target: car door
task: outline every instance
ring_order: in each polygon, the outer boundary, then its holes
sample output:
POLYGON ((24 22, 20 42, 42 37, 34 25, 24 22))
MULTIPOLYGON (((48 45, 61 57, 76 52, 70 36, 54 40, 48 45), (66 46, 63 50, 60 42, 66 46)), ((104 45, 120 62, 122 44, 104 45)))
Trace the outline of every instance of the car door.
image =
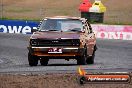
POLYGON ((87 55, 92 56, 94 49, 94 47, 96 43, 96 38, 94 32, 93 33, 91 25, 87 22, 85 22, 86 31, 87 35, 86 41, 87 51, 87 55))

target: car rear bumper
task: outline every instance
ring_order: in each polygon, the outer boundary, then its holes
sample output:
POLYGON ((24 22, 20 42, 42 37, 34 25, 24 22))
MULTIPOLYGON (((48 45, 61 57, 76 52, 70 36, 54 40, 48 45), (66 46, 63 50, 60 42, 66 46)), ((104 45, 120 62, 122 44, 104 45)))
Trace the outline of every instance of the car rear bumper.
POLYGON ((53 58, 58 57, 56 58, 61 57, 77 57, 83 55, 84 49, 85 48, 73 47, 28 47, 29 52, 33 55, 38 56, 42 57, 40 56, 50 57, 55 57, 53 58), (47 51, 51 48, 61 48, 62 50, 62 52, 56 52, 50 53, 47 51))

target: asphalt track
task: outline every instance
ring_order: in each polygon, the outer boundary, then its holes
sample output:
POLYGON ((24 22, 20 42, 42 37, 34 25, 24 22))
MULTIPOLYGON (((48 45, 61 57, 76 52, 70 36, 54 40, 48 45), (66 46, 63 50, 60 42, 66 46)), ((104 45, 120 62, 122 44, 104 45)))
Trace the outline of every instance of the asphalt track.
MULTIPOLYGON (((77 70, 79 66, 77 65, 76 64, 76 60, 64 61, 66 60, 60 59, 56 59, 58 60, 53 59, 49 61, 49 65, 47 66, 42 66, 39 64, 38 66, 34 67, 30 67, 28 64, 27 53, 28 55, 27 45, 28 47, 28 42, 30 35, 16 34, 12 34, 0 33, 0 73, 73 73, 77 72, 77 70)), ((95 64, 91 65, 86 65, 82 66, 86 71, 93 72, 132 72, 132 41, 122 40, 113 40, 101 39, 97 39, 97 43, 98 49, 96 52, 95 60, 95 64)))

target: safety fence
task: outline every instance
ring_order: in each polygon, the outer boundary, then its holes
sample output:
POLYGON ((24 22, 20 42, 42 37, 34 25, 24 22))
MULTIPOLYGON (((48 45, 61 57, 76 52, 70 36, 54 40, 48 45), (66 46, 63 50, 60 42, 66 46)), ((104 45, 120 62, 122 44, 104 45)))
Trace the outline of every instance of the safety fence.
MULTIPOLYGON (((128 40, 132 40, 132 26, 130 25, 112 25, 96 24, 92 24, 93 31, 94 31, 97 37, 97 38, 108 39, 115 39, 128 40)), ((20 21, 16 20, 0 20, 0 32, 7 33, 18 33, 27 34, 31 34, 31 30, 33 29, 37 29, 37 27, 39 23, 40 22, 32 21, 26 21, 18 20, 20 21)))

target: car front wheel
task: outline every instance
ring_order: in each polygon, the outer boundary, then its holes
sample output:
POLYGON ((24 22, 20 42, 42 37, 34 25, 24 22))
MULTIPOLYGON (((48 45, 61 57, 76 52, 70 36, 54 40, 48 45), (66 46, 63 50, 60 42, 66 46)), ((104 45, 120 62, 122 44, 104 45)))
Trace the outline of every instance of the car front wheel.
POLYGON ((38 57, 37 56, 31 55, 30 51, 28 54, 28 61, 30 66, 37 66, 38 62, 38 57))
POLYGON ((40 64, 43 66, 47 66, 48 64, 49 59, 41 58, 40 60, 40 64))
POLYGON ((85 65, 86 63, 87 56, 86 53, 86 49, 84 49, 83 55, 78 58, 77 60, 77 64, 80 65, 85 65))

